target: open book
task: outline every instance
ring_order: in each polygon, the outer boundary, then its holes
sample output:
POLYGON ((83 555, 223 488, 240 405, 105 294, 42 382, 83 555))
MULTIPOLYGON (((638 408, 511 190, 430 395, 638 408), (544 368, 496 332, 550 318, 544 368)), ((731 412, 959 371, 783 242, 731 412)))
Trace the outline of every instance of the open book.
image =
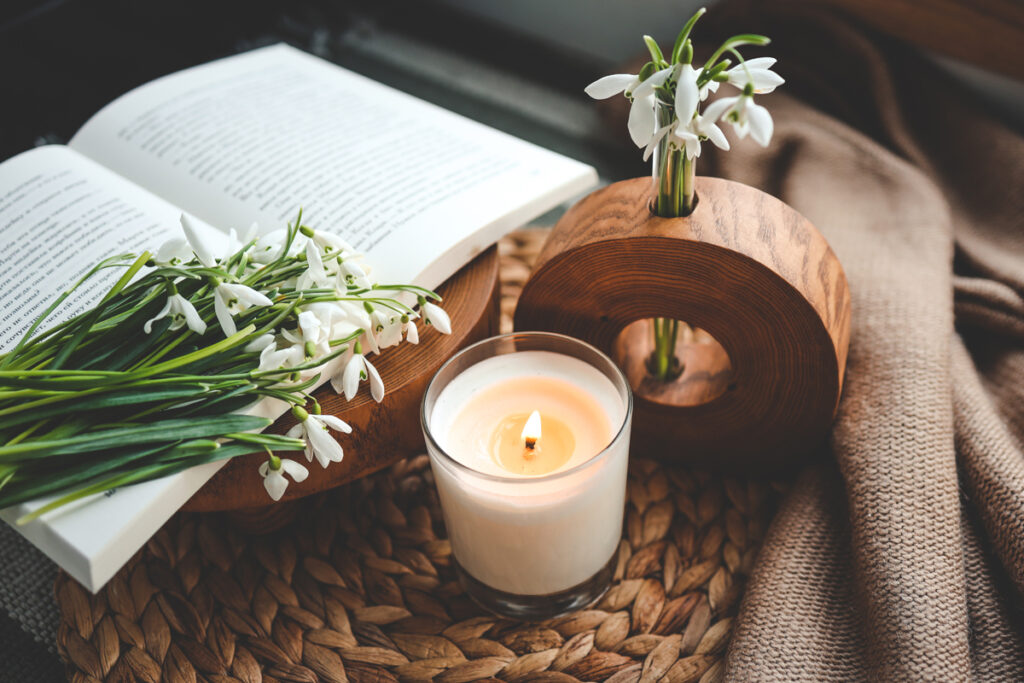
MULTIPOLYGON (((101 258, 112 254, 156 249, 167 238, 180 236, 179 214, 188 213, 209 241, 224 240, 229 228, 244 233, 254 221, 267 230, 281 228, 303 207, 303 223, 339 234, 365 255, 377 282, 409 282, 433 289, 505 233, 588 188, 597 178, 592 168, 494 130, 281 44, 203 65, 153 81, 119 98, 90 119, 66 146, 39 147, 0 164, 0 323, 0 350, 10 350, 43 308, 101 258)), ((86 587, 97 591, 223 463, 211 463, 173 476, 86 499, 18 529, 86 587)), ((118 274, 107 270, 78 291, 62 309, 65 318, 94 304, 118 274)), ((44 503, 38 501, 0 512, 8 522, 44 503)), ((257 414, 276 418, 284 406, 265 401, 256 407, 257 414)))

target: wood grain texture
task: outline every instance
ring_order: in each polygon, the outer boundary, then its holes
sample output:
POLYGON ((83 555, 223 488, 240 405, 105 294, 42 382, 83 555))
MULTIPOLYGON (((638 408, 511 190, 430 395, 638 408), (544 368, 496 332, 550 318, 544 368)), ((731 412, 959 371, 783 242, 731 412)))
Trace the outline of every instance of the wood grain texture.
MULTIPOLYGON (((498 332, 499 292, 497 248, 492 247, 458 272, 438 290, 452 321, 453 335, 442 335, 429 328, 421 328, 419 345, 404 344, 387 350, 371 359, 383 378, 387 392, 380 405, 370 397, 367 384, 363 383, 357 396, 349 403, 327 384, 314 392, 325 413, 336 415, 353 426, 353 433, 338 437, 345 451, 344 460, 323 470, 316 462, 306 463, 300 452, 294 456, 310 468, 310 476, 303 482, 289 485, 281 502, 293 500, 363 477, 408 456, 422 452, 425 447, 419 421, 420 402, 427 383, 443 362, 461 348, 498 332)), ((257 470, 265 458, 265 454, 253 454, 232 459, 184 505, 183 509, 189 511, 217 511, 256 508, 242 513, 267 526, 279 526, 287 505, 274 505, 273 519, 266 517, 269 500, 257 470)), ((283 433, 296 423, 288 413, 275 423, 267 432, 283 433)))
POLYGON ((632 440, 638 452, 681 458, 695 464, 770 469, 791 464, 824 439, 838 405, 849 337, 850 299, 843 269, 821 234, 796 211, 767 194, 735 182, 711 178, 697 178, 698 206, 688 218, 664 219, 649 211, 650 179, 640 178, 609 185, 581 200, 556 225, 521 296, 515 315, 516 330, 552 330, 587 340, 611 355, 620 331, 635 320, 654 317, 677 318, 707 331, 726 349, 733 369, 731 388, 707 404, 688 406, 664 405, 637 394, 632 440))

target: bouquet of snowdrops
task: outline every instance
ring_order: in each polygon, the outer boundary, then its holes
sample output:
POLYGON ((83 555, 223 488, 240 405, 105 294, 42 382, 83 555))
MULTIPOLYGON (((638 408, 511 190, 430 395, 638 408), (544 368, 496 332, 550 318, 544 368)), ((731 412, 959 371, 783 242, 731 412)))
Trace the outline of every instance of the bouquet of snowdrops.
MULTIPOLYGON (((653 157, 654 200, 651 207, 659 217, 689 216, 696 204, 695 169, 703 142, 710 142, 724 151, 731 147, 719 124, 728 123, 741 140, 748 135, 762 146, 768 146, 773 132, 773 121, 767 109, 754 101, 755 94, 768 94, 785 81, 771 69, 777 60, 768 56, 745 60, 739 49, 745 46, 766 46, 770 41, 767 37, 753 34, 736 35, 724 41, 703 64, 695 65, 691 31, 706 9, 701 8, 684 24, 667 58, 654 38, 643 36, 650 57, 637 74, 612 74, 593 82, 584 91, 593 98, 605 99, 621 93, 631 102, 628 129, 632 142, 644 150, 644 161, 653 157), (724 83, 738 88, 738 94, 715 99, 705 106, 705 102, 724 83)), ((674 355, 679 321, 664 319, 654 319, 655 350, 648 365, 649 372, 658 379, 672 380, 683 370, 674 355)))
POLYGON ((324 467, 341 460, 344 452, 329 430, 346 433, 352 429, 337 417, 323 414, 310 393, 327 361, 346 356, 339 372, 329 379, 335 390, 351 399, 364 379, 378 402, 384 397, 383 382, 367 355, 404 341, 418 342, 417 320, 449 334, 450 322, 434 292, 410 285, 373 283, 354 250, 341 239, 301 224, 301 212, 296 222, 273 234, 238 239, 233 231, 226 253, 216 253, 182 216, 185 238, 169 241, 155 253, 117 255, 99 263, 41 314, 14 348, 0 357, 0 508, 51 495, 57 498, 19 521, 23 522, 85 496, 164 476, 208 462, 263 450, 268 456, 259 468, 269 497, 280 500, 290 479, 301 482, 309 475, 305 464, 278 454, 298 450, 324 467), (47 328, 45 323, 83 282, 110 268, 124 268, 123 274, 92 309, 47 328), (266 397, 286 402, 299 422, 287 435, 259 434, 272 420, 246 414, 245 410, 266 397))

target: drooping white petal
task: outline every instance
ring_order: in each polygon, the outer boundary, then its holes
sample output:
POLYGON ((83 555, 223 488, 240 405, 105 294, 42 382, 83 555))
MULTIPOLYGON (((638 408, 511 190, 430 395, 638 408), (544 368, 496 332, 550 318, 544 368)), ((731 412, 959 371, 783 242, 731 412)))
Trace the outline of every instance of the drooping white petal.
POLYGON ((350 400, 355 396, 358 391, 358 386, 365 362, 363 356, 359 354, 354 354, 345 365, 342 377, 342 389, 347 401, 350 400))
POLYGON ((150 335, 152 328, 152 324, 157 321, 167 316, 171 309, 172 303, 171 297, 168 298, 163 307, 156 316, 146 322, 143 327, 145 333, 150 335))
POLYGON ((314 416, 315 417, 332 429, 347 434, 352 432, 352 427, 336 416, 325 414, 314 416))
POLYGON ((303 481, 307 478, 309 473, 307 468, 300 463, 294 461, 289 459, 281 459, 282 466, 281 469, 292 477, 295 482, 298 483, 303 481))
POLYGON ((380 376, 375 367, 371 364, 369 360, 365 360, 365 366, 368 374, 370 385, 371 395, 377 403, 381 402, 385 393, 384 385, 380 376))
POLYGON ((680 122, 685 125, 693 116, 700 101, 700 97, 696 82, 698 74, 691 65, 687 64, 681 67, 676 88, 675 103, 676 114, 680 122))
POLYGON ((288 482, 281 470, 269 470, 264 473, 261 471, 263 475, 263 482, 265 489, 272 500, 279 501, 283 496, 288 486, 288 482))
POLYGON ((433 326, 440 332, 444 334, 450 334, 452 329, 450 319, 447 313, 440 307, 428 301, 423 304, 422 309, 424 319, 433 326))
POLYGON ((199 315, 193 304, 187 299, 178 293, 176 296, 176 306, 179 313, 184 316, 185 324, 194 332, 199 335, 204 335, 207 328, 206 324, 199 315))
POLYGON ((711 142, 721 149, 726 151, 730 149, 730 145, 724 133, 718 125, 714 123, 709 123, 701 127, 701 132, 708 137, 711 142))
POLYGON ((747 119, 749 124, 751 136, 756 142, 765 147, 769 144, 773 133, 773 121, 770 114, 766 108, 758 104, 751 102, 747 109, 747 119))
POLYGON ((687 157, 694 158, 699 157, 700 153, 700 144, 698 136, 680 126, 676 128, 672 135, 672 139, 679 147, 684 149, 687 157))
POLYGON ((309 272, 313 279, 319 281, 325 281, 327 276, 318 246, 313 240, 309 240, 306 244, 305 251, 309 272))
POLYGON ((774 72, 766 70, 756 70, 752 72, 754 89, 755 93, 762 94, 767 94, 772 92, 779 86, 785 83, 784 79, 774 72))
POLYGON ((606 99, 624 91, 632 85, 637 79, 635 75, 629 74, 613 74, 601 78, 588 85, 584 90, 586 94, 595 99, 606 99))
POLYGON ((303 482, 308 476, 308 470, 301 464, 289 459, 281 459, 279 470, 271 470, 269 461, 265 462, 259 467, 258 472, 264 480, 264 485, 270 497, 275 501, 280 500, 286 490, 289 483, 284 474, 290 475, 295 482, 303 482))
POLYGON ((153 260, 158 264, 162 264, 175 265, 188 262, 192 257, 193 252, 188 243, 184 238, 173 238, 166 241, 158 250, 153 260))
POLYGON ((729 83, 741 89, 748 83, 752 84, 755 92, 761 94, 771 93, 777 87, 786 81, 781 77, 769 69, 777 61, 772 57, 763 57, 749 60, 730 69, 726 72, 729 78, 729 83))
POLYGON ((419 340, 417 327, 414 322, 410 321, 410 322, 406 324, 405 334, 406 336, 406 341, 413 344, 418 344, 419 340))
POLYGON ((299 422, 288 430, 285 435, 290 438, 300 438, 304 432, 305 427, 303 422, 299 422))
POLYGON ((662 127, 657 130, 646 147, 643 156, 643 160, 647 161, 656 149, 658 145, 672 129, 676 122, 662 127))
POLYGON ((631 139, 638 148, 646 146, 654 132, 656 126, 655 109, 655 99, 652 94, 645 97, 637 97, 632 102, 627 126, 631 139))
POLYGON ((243 349, 244 352, 249 353, 261 352, 261 359, 262 357, 262 352, 274 343, 275 339, 274 335, 269 333, 260 336, 248 343, 243 349))
POLYGON ((248 306, 269 306, 273 303, 270 299, 260 292, 245 285, 234 283, 224 283, 218 286, 218 290, 222 290, 230 294, 231 297, 248 306))
POLYGON ((766 70, 771 68, 777 61, 777 58, 765 56, 746 60, 746 65, 752 69, 762 69, 766 70))
POLYGON ((188 217, 183 213, 180 217, 180 222, 189 244, 193 252, 202 264, 208 267, 214 267, 216 263, 213 251, 208 244, 204 241, 199 232, 188 217))
POLYGON ((319 340, 321 336, 321 322, 318 316, 312 311, 304 311, 298 315, 298 324, 304 341, 311 341, 315 342, 319 340))
POLYGON ((738 102, 739 96, 733 97, 723 97, 716 100, 707 106, 703 113, 702 118, 707 121, 714 122, 718 120, 738 102))
POLYGON ((216 317, 226 337, 230 337, 237 332, 237 328, 231 314, 229 308, 219 287, 214 292, 214 307, 216 317))
POLYGON ((307 421, 306 436, 320 465, 325 468, 332 462, 340 462, 343 458, 343 450, 341 446, 328 432, 326 426, 316 420, 316 416, 311 415, 307 421))

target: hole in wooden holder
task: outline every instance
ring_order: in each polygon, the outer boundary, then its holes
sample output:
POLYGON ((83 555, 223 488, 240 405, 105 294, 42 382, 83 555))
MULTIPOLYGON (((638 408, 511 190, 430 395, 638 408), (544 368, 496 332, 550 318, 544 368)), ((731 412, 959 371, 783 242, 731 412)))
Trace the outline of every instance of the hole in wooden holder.
POLYGON ((676 356, 682 365, 682 371, 674 380, 664 381, 653 378, 648 370, 647 362, 654 348, 653 323, 649 318, 628 324, 618 335, 613 346, 613 357, 625 374, 635 394, 657 403, 673 406, 694 406, 708 403, 725 393, 736 389, 733 370, 728 353, 715 338, 706 331, 681 322, 676 345, 676 356))

